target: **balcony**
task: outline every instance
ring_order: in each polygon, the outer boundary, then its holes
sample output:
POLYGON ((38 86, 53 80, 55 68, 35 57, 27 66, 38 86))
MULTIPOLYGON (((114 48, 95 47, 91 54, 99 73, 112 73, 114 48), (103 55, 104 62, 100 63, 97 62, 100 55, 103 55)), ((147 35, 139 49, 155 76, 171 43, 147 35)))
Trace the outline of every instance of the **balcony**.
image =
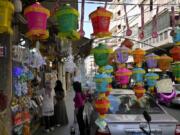
MULTIPOLYGON (((154 38, 150 37, 143 40, 142 42, 144 42, 144 43, 152 45, 156 47, 162 47, 171 46, 173 43, 172 37, 170 35, 171 29, 173 28, 169 27, 163 30, 158 32, 158 35, 160 35, 156 38, 154 38)), ((153 48, 153 47, 143 44, 139 44, 138 48, 139 47, 143 49, 146 50, 154 49, 153 48)))

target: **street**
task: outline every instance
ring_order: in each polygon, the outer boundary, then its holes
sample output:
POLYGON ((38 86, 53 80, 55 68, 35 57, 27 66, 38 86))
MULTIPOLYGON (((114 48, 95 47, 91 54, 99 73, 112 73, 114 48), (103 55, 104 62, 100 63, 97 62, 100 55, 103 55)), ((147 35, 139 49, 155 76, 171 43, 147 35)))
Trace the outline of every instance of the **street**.
POLYGON ((162 107, 171 115, 175 118, 180 122, 180 106, 176 105, 172 105, 171 107, 167 107, 163 105, 162 107))

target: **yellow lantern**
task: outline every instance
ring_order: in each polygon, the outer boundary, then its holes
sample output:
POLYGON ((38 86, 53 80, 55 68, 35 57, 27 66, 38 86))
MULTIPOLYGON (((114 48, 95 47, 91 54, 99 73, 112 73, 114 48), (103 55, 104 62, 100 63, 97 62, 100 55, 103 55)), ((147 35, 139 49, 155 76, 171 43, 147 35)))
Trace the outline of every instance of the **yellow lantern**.
POLYGON ((11 29, 11 25, 12 15, 14 11, 14 7, 12 3, 8 1, 2 0, 0 0, 0 33, 8 32, 8 33, 12 34, 13 32, 12 27, 11 29))

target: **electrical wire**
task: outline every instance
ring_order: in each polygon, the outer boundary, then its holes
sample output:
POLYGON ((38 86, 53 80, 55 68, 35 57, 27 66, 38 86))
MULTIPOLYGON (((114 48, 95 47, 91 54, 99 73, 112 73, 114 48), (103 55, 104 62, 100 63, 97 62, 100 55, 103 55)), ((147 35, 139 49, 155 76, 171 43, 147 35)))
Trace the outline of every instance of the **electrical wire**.
MULTIPOLYGON (((126 17, 124 15, 120 17, 121 18, 111 20, 111 22, 119 21, 124 19, 126 17)), ((135 14, 127 17, 130 17, 128 18, 132 17, 136 17, 142 15, 139 13, 137 14, 135 14)), ((168 3, 171 3, 169 2, 166 4, 164 4, 158 7, 160 7, 167 6, 168 3)), ((150 9, 147 9, 147 11, 146 9, 144 13, 153 12, 148 10, 150 9)), ((91 23, 91 21, 85 20, 84 23, 91 23)), ((153 8, 153 10, 156 10, 158 8, 156 7, 157 8, 153 8)), ((130 9, 127 13, 133 10, 130 9)), ((129 22, 131 21, 130 19, 129 22)))

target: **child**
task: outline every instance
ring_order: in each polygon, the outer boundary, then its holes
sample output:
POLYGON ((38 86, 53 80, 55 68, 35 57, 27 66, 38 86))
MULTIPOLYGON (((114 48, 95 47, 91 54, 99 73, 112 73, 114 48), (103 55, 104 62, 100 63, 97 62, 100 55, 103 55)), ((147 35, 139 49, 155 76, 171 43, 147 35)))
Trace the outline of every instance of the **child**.
POLYGON ((77 120, 79 127, 80 135, 85 135, 85 124, 83 118, 83 112, 85 100, 85 97, 82 92, 81 83, 79 82, 75 82, 74 81, 73 86, 75 93, 74 101, 75 105, 75 109, 77 120))
POLYGON ((42 110, 42 114, 44 118, 45 126, 45 132, 47 132, 47 133, 51 131, 54 131, 54 119, 53 121, 54 113, 54 99, 55 93, 53 89, 52 90, 50 81, 46 81, 48 82, 45 82, 45 89, 43 91, 43 101, 42 110))

